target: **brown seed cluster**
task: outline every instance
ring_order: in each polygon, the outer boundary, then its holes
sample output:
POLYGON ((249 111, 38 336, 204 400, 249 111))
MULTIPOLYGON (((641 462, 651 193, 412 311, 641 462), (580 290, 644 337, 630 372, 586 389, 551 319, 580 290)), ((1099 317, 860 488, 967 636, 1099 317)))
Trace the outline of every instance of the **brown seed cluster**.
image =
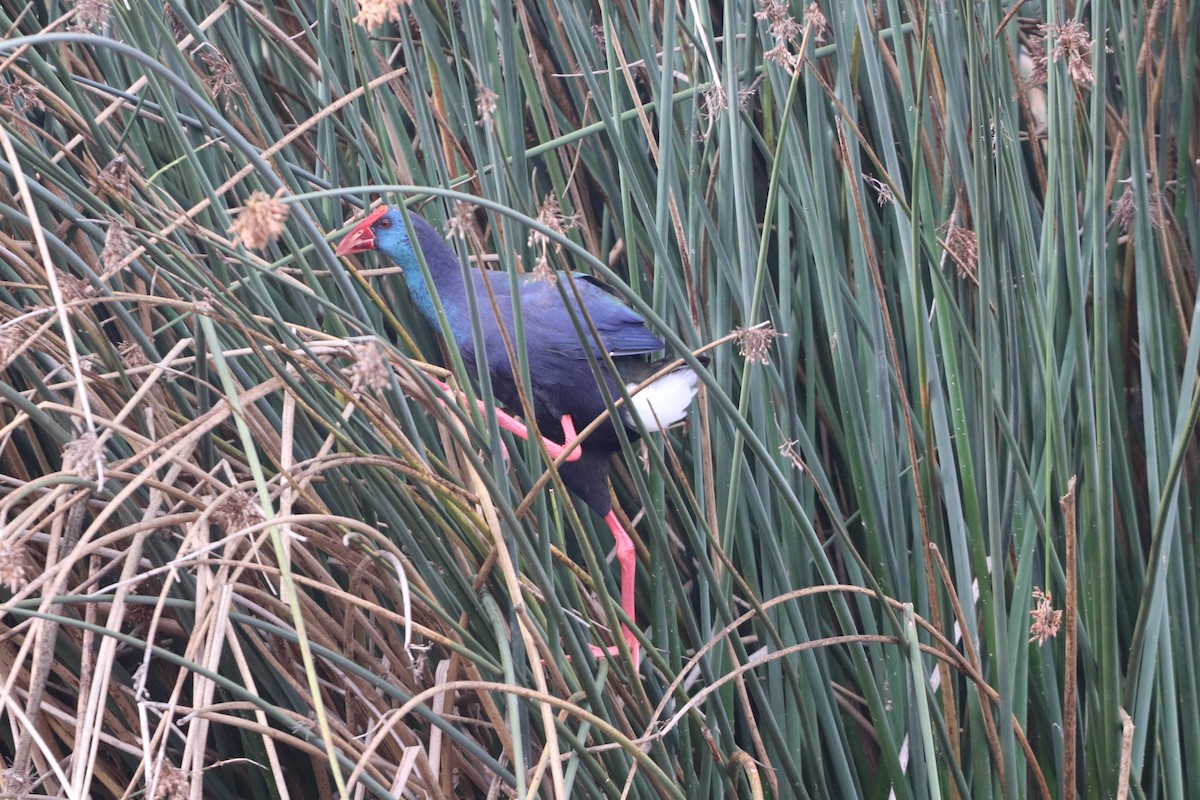
POLYGON ((766 24, 768 34, 776 44, 764 52, 764 58, 769 61, 774 61, 782 66, 790 73, 794 73, 799 64, 799 55, 793 52, 793 46, 799 43, 806 28, 811 31, 816 42, 823 42, 828 28, 827 20, 815 2, 809 4, 804 13, 804 21, 803 25, 792 16, 789 0, 759 0, 759 9, 753 16, 766 24))
POLYGON ((728 108, 728 92, 722 83, 714 82, 703 94, 703 107, 705 115, 710 121, 719 116, 722 112, 728 108))
POLYGON ((108 0, 78 0, 74 8, 75 12, 71 27, 76 30, 100 31, 108 23, 111 13, 111 7, 108 0))
MULTIPOLYGON (((1136 207, 1135 194, 1129 181, 1121 181, 1126 184, 1124 191, 1113 206, 1111 225, 1114 225, 1124 233, 1128 233, 1131 229, 1136 218, 1136 207)), ((1162 215, 1159 202, 1161 195, 1153 193, 1150 198, 1147 210, 1151 226, 1158 227, 1162 221, 1162 215)))
POLYGON ((735 339, 741 355, 749 362, 764 365, 769 364, 769 352, 771 343, 774 339, 787 335, 776 330, 770 324, 749 328, 739 327, 734 329, 735 339))
POLYGON ((475 219, 474 213, 476 208, 474 204, 456 199, 454 203, 454 213, 447 221, 446 228, 450 237, 459 237, 469 241, 473 241, 482 234, 475 219))
POLYGON ((131 175, 129 165, 125 155, 117 155, 101 170, 97 177, 97 185, 99 189, 119 198, 128 198, 131 188, 131 175))
POLYGON ((207 74, 200 77, 212 99, 223 99, 227 108, 238 99, 247 96, 234 67, 222 51, 210 43, 203 43, 196 49, 195 54, 204 65, 207 74))
MULTIPOLYGON (((1050 50, 1050 58, 1054 61, 1066 60, 1068 73, 1074 82, 1081 85, 1090 85, 1094 83, 1094 74, 1090 64, 1092 44, 1089 33, 1083 24, 1073 20, 1062 24, 1040 25, 1039 30, 1043 37, 1053 40, 1053 45, 1050 50)), ((1041 60, 1043 68, 1045 60, 1043 56, 1041 60)))
POLYGON ((978 271, 978 238, 976 232, 952 223, 948 228, 946 240, 947 251, 956 264, 958 273, 961 278, 977 281, 978 271))
POLYGON ((1061 626, 1064 611, 1053 608, 1051 595, 1036 586, 1031 594, 1036 602, 1035 608, 1030 612, 1033 619, 1030 629, 1030 637, 1029 642, 1036 642, 1041 647, 1047 640, 1056 636, 1061 626))
POLYGON ((1123 193, 1114 205, 1112 213, 1112 224, 1116 225, 1121 231, 1127 233, 1131 228, 1135 218, 1135 209, 1134 194, 1131 187, 1126 186, 1123 193))
POLYGON ((163 18, 167 23, 172 33, 173 40, 177 42, 181 41, 190 34, 174 10, 169 2, 164 2, 161 11, 163 18))
POLYGON ((354 350, 355 360, 351 368, 351 385, 355 391, 377 394, 382 393, 388 386, 390 382, 391 372, 387 361, 380 346, 377 342, 371 341, 358 346, 354 350))
POLYGON ((282 188, 273 196, 261 191, 253 192, 228 230, 233 235, 235 244, 241 244, 250 249, 263 249, 275 241, 282 235, 289 212, 288 207, 280 198, 283 192, 282 188))
POLYGON ((399 22, 401 18, 401 8, 410 4, 410 0, 358 0, 359 6, 359 11, 354 20, 356 24, 368 29, 376 28, 388 21, 399 22))
POLYGON ((894 196, 890 187, 888 184, 864 172, 862 177, 871 187, 875 191, 877 206, 881 207, 894 201, 894 196))
POLYGON ((0 83, 0 103, 19 113, 44 110, 45 106, 39 95, 37 85, 15 77, 6 82, 0 83))
POLYGON ((222 531, 226 535, 237 533, 261 522, 264 518, 254 496, 242 489, 235 489, 216 499, 219 504, 212 510, 211 519, 222 531))
POLYGON ((58 272, 59 288, 62 294, 62 299, 70 305, 70 303, 82 301, 96 295, 96 288, 84 279, 67 272, 58 272))
POLYGON ((813 33, 813 40, 818 43, 825 43, 826 34, 829 30, 828 21, 820 9, 816 2, 811 2, 807 7, 804 13, 804 23, 813 33))
POLYGON ((105 242, 99 258, 103 271, 100 279, 105 282, 120 271, 124 266, 125 259, 133 251, 133 242, 120 221, 114 219, 110 222, 105 238, 105 242))
POLYGON ((18 548, 9 541, 0 541, 0 584, 8 588, 12 592, 18 592, 28 584, 29 572, 26 555, 23 548, 18 548))
POLYGON ((0 328, 0 369, 7 369, 9 361, 15 354, 26 339, 18 328, 22 326, 11 326, 9 327, 0 328))
POLYGON ((479 118, 476 124, 489 130, 494 130, 495 125, 494 116, 497 109, 498 94, 488 87, 479 84, 477 88, 476 107, 479 118))
POLYGON ((154 800, 186 800, 190 795, 190 786, 185 771, 168 764, 163 766, 154 794, 154 800))
POLYGON ((137 342, 126 342, 118 348, 118 352, 124 367, 128 370, 135 370, 149 366, 150 362, 142 348, 137 342))
POLYGON ((769 34, 777 41, 792 41, 798 39, 802 30, 801 24, 791 15, 789 0, 759 0, 759 10, 754 13, 755 18, 766 23, 769 34))
POLYGON ((96 480, 98 476, 98 463, 103 460, 103 449, 99 443, 97 436, 94 432, 87 431, 68 443, 64 449, 62 457, 62 467, 65 472, 74 474, 85 480, 96 480))
POLYGON ((804 465, 802 457, 800 452, 798 440, 786 440, 780 445, 779 450, 780 455, 787 459, 795 468, 804 471, 804 465))
MULTIPOLYGON (((547 195, 539 210, 537 222, 554 232, 563 236, 579 222, 578 215, 567 216, 563 214, 557 197, 552 193, 547 195)), ((533 274, 537 280, 554 280, 555 272, 549 262, 548 254, 552 244, 555 252, 561 251, 561 246, 540 230, 531 228, 528 237, 528 246, 537 248, 539 252, 535 264, 533 274)))
MULTIPOLYGON (((552 193, 547 195, 539 209, 537 220, 539 223, 557 234, 565 236, 568 230, 573 229, 578 222, 578 215, 568 216, 563 214, 557 197, 552 193)), ((530 246, 546 246, 551 240, 547 235, 537 230, 530 230, 528 242, 530 246)))
POLYGON ((64 301, 70 304, 88 299, 96 294, 96 289, 91 283, 77 276, 67 273, 58 273, 57 278, 64 301))
POLYGON ((15 767, 10 767, 0 772, 0 790, 9 793, 13 796, 25 797, 34 784, 28 771, 19 769, 15 767))

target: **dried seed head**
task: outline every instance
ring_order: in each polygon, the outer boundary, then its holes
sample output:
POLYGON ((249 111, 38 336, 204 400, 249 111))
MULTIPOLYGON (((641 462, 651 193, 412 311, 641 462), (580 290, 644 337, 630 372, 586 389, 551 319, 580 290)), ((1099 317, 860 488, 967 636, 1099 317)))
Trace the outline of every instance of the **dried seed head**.
POLYGON ((284 190, 280 189, 274 196, 261 191, 253 192, 228 230, 234 237, 234 244, 241 244, 250 249, 263 249, 275 241, 282 235, 289 212, 288 206, 280 200, 284 190))
MULTIPOLYGON (((1114 205, 1111 224, 1117 226, 1123 233, 1128 233, 1131 228, 1136 217, 1136 205, 1135 194, 1129 181, 1120 181, 1126 184, 1123 193, 1114 205)), ((1147 211, 1151 225, 1156 227, 1161 224, 1160 195, 1151 195, 1147 211)))
POLYGON ((544 252, 535 259, 535 267, 532 272, 533 280, 540 282, 554 282, 556 279, 556 274, 549 262, 548 258, 544 252))
POLYGON ((18 797, 25 797, 33 787, 32 779, 28 771, 11 767, 0 772, 0 790, 18 797))
POLYGON ((798 440, 786 440, 779 448, 780 455, 787 459, 795 468, 803 471, 805 468, 799 449, 799 444, 798 440))
POLYGON ((728 92, 720 80, 716 79, 702 94, 703 110, 707 124, 704 130, 698 134, 697 139, 703 142, 710 136, 720 114, 728 108, 729 103, 728 92))
POLYGON ((0 329, 0 369, 7 369, 10 359, 13 357, 20 347, 24 338, 18 326, 7 326, 0 329))
POLYGON ((451 237, 457 236, 467 240, 473 240, 481 235, 474 214, 476 205, 456 199, 454 206, 454 213, 447 221, 447 232, 451 237))
POLYGON ((152 800, 186 800, 190 795, 190 786, 186 775, 180 768, 165 763, 159 775, 156 788, 152 800))
POLYGON ((401 18, 401 8, 410 4, 410 0, 358 0, 359 11, 354 19, 355 23, 365 28, 370 29, 378 27, 387 21, 399 22, 401 18))
POLYGON ((355 360, 351 368, 351 385, 354 391, 380 394, 389 386, 391 374, 390 368, 379 343, 372 341, 354 347, 355 360))
POLYGON ((1091 85, 1094 81, 1094 75, 1090 63, 1092 44, 1088 31, 1082 23, 1072 20, 1060 25, 1042 25, 1039 29, 1043 36, 1053 38, 1054 44, 1050 51, 1050 58, 1055 61, 1066 60, 1068 73, 1074 82, 1081 85, 1091 85))
POLYGON ((151 607, 140 605, 126 605, 123 622, 124 629, 132 633, 144 630, 149 625, 153 618, 154 612, 151 607))
POLYGON ((18 592, 28 584, 29 570, 28 560, 24 548, 15 546, 10 540, 0 541, 0 584, 6 587, 12 592, 18 592))
POLYGON ((1030 612, 1033 619, 1030 628, 1030 637, 1029 642, 1037 642, 1039 646, 1043 645, 1047 640, 1056 636, 1061 626, 1064 611, 1053 608, 1051 595, 1035 587, 1031 595, 1036 602, 1035 608, 1030 612))
POLYGON ((86 30, 97 31, 103 29, 108 22, 111 14, 111 8, 108 0, 77 0, 74 9, 74 17, 70 27, 76 30, 86 30))
POLYGON ((765 51, 763 55, 765 61, 774 61, 779 64, 790 74, 794 75, 799 65, 799 57, 791 52, 791 44, 799 39, 802 29, 801 25, 791 14, 789 0, 759 0, 759 10, 754 13, 755 18, 766 23, 768 33, 775 41, 775 46, 765 51))
MULTIPOLYGON (((578 223, 578 215, 567 216, 562 214, 557 197, 552 193, 547 195, 539 210, 537 221, 542 225, 554 232, 563 236, 578 223)), ((545 233, 531 228, 528 239, 528 245, 541 247, 543 254, 552 240, 545 233)), ((560 249, 559 245, 555 244, 556 251, 560 249)))
POLYGON ((1123 193, 1114 205, 1112 215, 1112 224, 1116 225, 1123 232, 1127 233, 1132 226, 1135 216, 1134 192, 1130 186, 1126 186, 1123 193))
POLYGON ((960 278, 969 279, 977 282, 978 250, 977 234, 973 231, 955 224, 949 224, 946 240, 946 248, 947 252, 955 262, 960 278))
POLYGON ((120 198, 128 198, 131 187, 131 175, 128 161, 124 155, 117 155, 100 172, 97 177, 97 187, 101 190, 120 198))
POLYGON ((125 259, 133 251, 133 242, 120 220, 112 219, 106 233, 104 245, 99 257, 103 272, 101 276, 101 281, 106 281, 119 272, 125 265, 125 259))
POLYGON ((103 363, 100 358, 99 354, 93 353, 82 355, 79 359, 79 367, 82 374, 87 376, 98 374, 103 366, 103 363))
POLYGON ((479 117, 477 125, 493 131, 495 126, 494 115, 497 108, 498 94, 486 86, 478 85, 476 104, 479 117))
POLYGON ((877 205, 881 207, 894 201, 894 196, 889 185, 878 179, 864 172, 862 178, 876 191, 876 199, 877 205))
MULTIPOLYGON (((1046 82, 1047 78, 1047 59, 1044 51, 1044 43, 1036 52, 1031 52, 1022 48, 1018 59, 1018 66, 1021 83, 1021 89, 1027 91, 1046 82)), ((1044 40, 1044 34, 1040 37, 1044 40)))
POLYGON ((785 43, 798 39, 802 29, 800 25, 791 14, 789 0, 759 0, 759 10, 754 13, 754 18, 767 23, 768 33, 780 43, 785 43))
POLYGON ((58 273, 56 277, 64 300, 68 303, 78 302, 94 296, 97 292, 90 282, 69 273, 58 273))
POLYGON ((718 116, 729 107, 728 93, 724 85, 716 80, 703 94, 703 104, 704 112, 710 121, 718 116))
POLYGON ((769 324, 749 328, 739 327, 734 329, 735 337, 741 355, 749 362, 765 365, 769 363, 769 349, 773 340, 786 335, 777 331, 769 324))
POLYGON ((0 103, 18 113, 25 113, 44 110, 45 106, 39 95, 37 86, 15 76, 10 80, 0 84, 0 103))
POLYGON ((794 75, 799 63, 799 57, 791 52, 786 40, 781 40, 776 46, 764 52, 764 59, 767 61, 774 61, 779 64, 790 74, 794 75))
POLYGON ((126 342, 118 348, 118 353, 124 366, 128 370, 134 370, 148 366, 150 362, 141 346, 134 342, 126 342))
POLYGON ((249 493, 241 489, 234 489, 214 499, 218 504, 211 513, 212 522, 220 527, 225 535, 237 533, 261 522, 264 518, 254 497, 249 493))
POLYGON ((201 78, 210 96, 215 99, 224 98, 227 104, 237 98, 247 96, 233 66, 222 51, 207 41, 196 48, 195 54, 205 66, 207 74, 201 78))
POLYGON ((822 43, 825 41, 825 35, 829 30, 828 21, 820 9, 816 2, 811 2, 806 9, 804 13, 804 25, 812 31, 812 37, 815 42, 822 43))
POLYGON ((173 40, 178 42, 185 38, 189 33, 169 2, 165 2, 162 7, 162 16, 167 23, 172 33, 173 40))
POLYGON ((85 480, 93 481, 98 478, 98 470, 104 461, 104 452, 94 432, 88 431, 68 443, 63 452, 62 459, 62 468, 65 472, 74 474, 85 480))

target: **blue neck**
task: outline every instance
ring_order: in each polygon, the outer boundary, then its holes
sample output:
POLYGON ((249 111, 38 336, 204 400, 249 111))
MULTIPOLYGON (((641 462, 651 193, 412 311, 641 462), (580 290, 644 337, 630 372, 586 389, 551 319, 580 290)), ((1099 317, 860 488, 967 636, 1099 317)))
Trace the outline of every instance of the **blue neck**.
MULTIPOLYGON (((456 327, 460 300, 463 296, 463 284, 460 264, 454 252, 438 237, 422 237, 421 246, 434 286, 452 328, 456 327)), ((402 270, 411 297, 420 312, 435 329, 440 329, 440 324, 429 286, 426 281, 416 254, 412 246, 394 247, 395 253, 388 249, 383 250, 402 270)))

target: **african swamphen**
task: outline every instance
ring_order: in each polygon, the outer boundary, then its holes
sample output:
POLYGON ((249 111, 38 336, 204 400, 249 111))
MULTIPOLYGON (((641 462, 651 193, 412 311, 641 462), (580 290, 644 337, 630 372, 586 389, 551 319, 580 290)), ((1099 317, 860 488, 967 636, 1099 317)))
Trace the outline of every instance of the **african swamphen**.
MULTIPOLYGON (((540 432, 549 440, 567 442, 606 409, 603 391, 614 400, 622 395, 612 378, 606 377, 602 389, 587 360, 588 348, 600 360, 606 351, 613 359, 628 392, 658 371, 665 362, 649 363, 639 357, 663 349, 663 342, 645 328, 642 317, 582 273, 571 276, 573 285, 564 286, 579 320, 590 318, 601 340, 582 343, 557 283, 523 273, 517 285, 525 335, 532 404, 540 432)), ((608 480, 610 456, 621 448, 611 418, 594 431, 558 470, 565 485, 604 519, 614 537, 621 570, 621 604, 629 619, 635 619, 634 583, 636 559, 634 544, 613 512, 608 480)), ((523 408, 517 390, 518 367, 510 362, 501 330, 507 331, 510 342, 516 343, 509 276, 503 272, 469 269, 466 278, 472 281, 481 311, 482 340, 493 390, 499 403, 515 411, 523 408), (488 297, 488 286, 496 299, 497 317, 488 297)), ((401 267, 413 301, 435 330, 441 330, 431 295, 400 210, 380 206, 348 233, 335 250, 341 256, 372 250, 382 251, 401 267)), ((409 213, 413 230, 464 363, 474 367, 476 348, 459 259, 441 236, 420 215, 409 213)), ((631 441, 639 436, 635 414, 648 431, 661 430, 683 418, 696 392, 697 375, 686 365, 665 375, 631 397, 632 404, 618 408, 619 419, 631 441)), ((524 425, 500 413, 501 426, 528 439, 524 425)), ((622 629, 636 664, 639 642, 628 629, 622 629)), ((562 449, 550 448, 553 457, 562 449)))

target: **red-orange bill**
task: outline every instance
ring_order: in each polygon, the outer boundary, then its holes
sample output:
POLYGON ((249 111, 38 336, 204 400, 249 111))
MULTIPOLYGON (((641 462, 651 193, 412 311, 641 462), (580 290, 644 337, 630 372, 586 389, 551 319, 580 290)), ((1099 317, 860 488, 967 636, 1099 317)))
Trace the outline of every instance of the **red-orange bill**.
POLYGON ((352 229, 347 234, 339 243, 334 254, 341 257, 376 249, 375 238, 372 228, 374 224, 390 210, 387 206, 380 206, 373 211, 361 222, 352 229))

